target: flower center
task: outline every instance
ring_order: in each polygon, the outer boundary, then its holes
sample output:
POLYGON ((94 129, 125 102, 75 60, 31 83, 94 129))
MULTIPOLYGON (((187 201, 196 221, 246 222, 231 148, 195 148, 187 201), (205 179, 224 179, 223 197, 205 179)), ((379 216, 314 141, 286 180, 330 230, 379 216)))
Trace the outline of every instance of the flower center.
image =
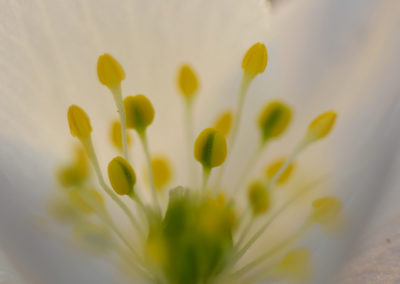
MULTIPOLYGON (((170 191, 168 203, 163 202, 162 195, 172 179, 173 171, 168 159, 163 156, 152 156, 148 141, 147 132, 155 117, 155 111, 149 99, 141 94, 123 98, 121 84, 125 77, 124 69, 110 54, 99 56, 97 67, 99 81, 109 89, 114 99, 120 119, 111 123, 110 141, 121 154, 110 161, 107 170, 109 183, 103 175, 91 136, 92 130, 90 119, 84 110, 73 104, 68 110, 68 119, 71 135, 79 139, 82 145, 72 163, 60 168, 57 176, 66 198, 59 199, 50 212, 59 219, 68 220, 75 225, 75 234, 80 241, 107 253, 116 253, 136 276, 158 283, 201 283, 235 281, 256 281, 260 279, 281 277, 303 279, 309 277, 309 251, 305 248, 291 249, 308 229, 315 224, 326 226, 337 224, 341 213, 341 201, 334 197, 324 197, 313 202, 310 212, 296 232, 285 237, 277 244, 265 247, 265 251, 246 264, 241 263, 243 257, 254 243, 269 229, 271 224, 292 204, 308 191, 309 187, 291 196, 273 211, 273 196, 277 188, 290 180, 297 157, 311 144, 326 137, 332 129, 336 119, 336 113, 332 111, 325 112, 313 120, 295 149, 286 157, 268 163, 264 174, 253 179, 249 185, 245 184, 254 166, 258 161, 267 144, 274 142, 287 131, 293 116, 291 107, 285 102, 276 100, 269 102, 262 110, 258 119, 260 142, 243 173, 239 175, 237 184, 228 191, 222 193, 220 184, 225 174, 225 169, 237 139, 247 93, 255 78, 264 72, 268 57, 264 44, 256 43, 245 53, 242 63, 243 74, 238 93, 238 104, 234 112, 229 111, 221 113, 213 127, 204 129, 195 140, 193 151, 187 153, 187 168, 190 178, 194 176, 195 161, 199 162, 203 172, 202 183, 193 187, 179 185, 170 191), (143 199, 143 189, 136 184, 137 177, 130 158, 131 135, 130 130, 134 130, 139 138, 146 160, 148 181, 151 200, 143 199), (100 187, 118 206, 130 222, 135 232, 134 237, 129 236, 125 227, 115 222, 96 187, 100 187), (240 209, 235 201, 247 189, 247 208, 240 209), (97 183, 90 178, 89 163, 93 168, 97 183), (263 272, 252 272, 264 264, 263 272), (254 228, 256 219, 263 225, 254 228), (215 179, 210 183, 211 174, 215 174, 215 179), (277 255, 282 260, 276 261, 277 255), (133 204, 127 205, 130 199, 133 204)), ((200 81, 192 65, 185 64, 177 70, 177 90, 185 103, 186 143, 192 147, 193 136, 192 113, 200 87, 200 81)))

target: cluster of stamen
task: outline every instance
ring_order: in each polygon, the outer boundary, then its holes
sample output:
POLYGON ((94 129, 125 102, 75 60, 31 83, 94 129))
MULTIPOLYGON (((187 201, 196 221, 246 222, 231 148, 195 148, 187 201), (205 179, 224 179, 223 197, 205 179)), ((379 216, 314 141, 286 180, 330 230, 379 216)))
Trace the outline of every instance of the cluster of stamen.
MULTIPOLYGON (((89 117, 82 108, 73 104, 68 110, 68 119, 71 135, 81 142, 82 147, 78 149, 74 161, 60 169, 56 175, 66 194, 66 199, 52 207, 52 213, 62 219, 69 219, 75 226, 74 233, 80 241, 107 253, 111 251, 117 255, 137 277, 156 283, 196 283, 257 281, 261 279, 285 278, 292 280, 306 280, 310 275, 310 250, 303 248, 295 247, 296 242, 315 224, 326 226, 337 223, 341 214, 341 201, 334 197, 323 197, 312 202, 310 213, 297 231, 276 245, 270 247, 247 263, 240 262, 250 248, 290 204, 305 193, 306 189, 290 198, 276 210, 272 212, 273 194, 275 188, 289 181, 294 170, 297 157, 311 144, 327 136, 335 123, 336 115, 333 111, 325 112, 313 120, 295 149, 286 157, 278 159, 267 165, 263 176, 253 179, 247 187, 245 183, 267 144, 281 137, 289 127, 293 116, 292 109, 287 103, 276 100, 267 103, 259 115, 260 142, 236 186, 228 191, 221 192, 220 184, 239 132, 239 127, 247 93, 254 79, 266 69, 268 59, 266 47, 261 43, 256 43, 246 53, 242 62, 243 74, 238 93, 238 103, 235 112, 226 111, 219 116, 213 127, 206 128, 195 138, 194 147, 188 154, 188 175, 194 176, 194 157, 202 167, 202 183, 194 187, 179 185, 170 190, 168 205, 160 197, 172 180, 173 170, 167 159, 162 156, 151 156, 146 129, 153 123, 155 111, 149 99, 141 94, 123 98, 121 84, 125 77, 124 69, 110 54, 99 56, 97 67, 99 81, 109 89, 113 96, 119 116, 118 120, 111 122, 110 141, 120 154, 110 161, 107 168, 108 182, 105 177, 98 161, 92 138, 92 127, 89 117), (131 134, 128 130, 134 130, 141 143, 147 165, 146 178, 149 185, 151 200, 144 200, 144 191, 136 183, 137 176, 130 160, 131 134), (114 221, 97 186, 113 200, 129 220, 135 232, 134 237, 129 236, 126 229, 114 221), (247 208, 239 211, 235 198, 242 198, 243 190, 247 189, 247 208), (252 235, 254 220, 262 220, 262 224, 252 235), (90 179, 89 163, 93 168, 97 183, 90 179), (251 273, 254 269, 264 265, 263 273, 251 273), (212 183, 208 179, 218 166, 219 168, 212 183), (89 221, 88 215, 95 216, 97 222, 89 221), (128 207, 126 198, 133 200, 128 207)), ((193 110, 200 85, 197 74, 190 65, 184 64, 177 71, 177 89, 184 100, 187 144, 193 144, 193 110)))

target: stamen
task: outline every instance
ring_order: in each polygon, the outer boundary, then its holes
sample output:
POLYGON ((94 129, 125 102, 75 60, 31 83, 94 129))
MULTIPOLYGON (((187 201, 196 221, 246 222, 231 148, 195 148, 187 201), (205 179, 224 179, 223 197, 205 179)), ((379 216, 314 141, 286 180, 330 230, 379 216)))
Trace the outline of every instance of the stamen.
POLYGON ((128 128, 134 129, 140 134, 145 131, 148 126, 152 123, 155 115, 154 109, 150 101, 143 95, 138 95, 134 96, 129 96, 124 99, 124 105, 126 113, 127 125, 128 128))
POLYGON ((83 149, 80 147, 75 149, 75 159, 72 164, 61 167, 57 172, 57 178, 61 186, 67 188, 73 186, 80 186, 89 176, 89 168, 87 158, 85 153, 83 149))
MULTIPOLYGON (((234 116, 235 119, 232 126, 232 134, 229 138, 228 142, 230 154, 233 151, 242 117, 242 114, 246 96, 249 88, 254 78, 259 74, 263 73, 266 67, 268 56, 266 48, 264 44, 260 43, 256 43, 247 51, 243 59, 242 64, 243 74, 240 85, 238 95, 238 103, 235 115, 234 116)), ((220 183, 224 174, 225 166, 222 166, 220 170, 219 174, 217 178, 215 188, 220 188, 220 183)))
POLYGON ((229 111, 227 111, 220 114, 220 115, 215 122, 214 126, 214 130, 215 129, 220 132, 220 133, 226 137, 228 136, 231 129, 233 118, 233 116, 231 112, 229 111))
POLYGON ((341 212, 342 208, 342 202, 338 198, 334 197, 325 197, 314 201, 312 204, 313 208, 312 212, 310 215, 310 219, 311 221, 321 225, 329 225, 335 223, 339 216, 341 212))
POLYGON ((302 237, 308 230, 311 227, 312 223, 307 220, 306 221, 300 228, 299 228, 297 232, 282 241, 267 251, 257 258, 237 270, 238 271, 234 273, 235 278, 241 276, 245 274, 266 260, 269 259, 277 253, 283 250, 284 248, 289 246, 302 237))
POLYGON ((150 152, 147 139, 147 134, 146 130, 148 126, 152 123, 155 115, 154 109, 150 101, 143 95, 138 95, 134 96, 130 96, 124 99, 124 105, 126 113, 127 125, 128 128, 136 129, 143 147, 147 162, 150 183, 153 202, 154 208, 160 212, 160 207, 157 196, 156 192, 156 188, 154 182, 154 177, 152 168, 151 163, 150 152))
POLYGON ((100 193, 97 190, 93 189, 85 189, 83 188, 79 189, 73 189, 69 191, 68 195, 73 204, 82 212, 88 214, 94 213, 95 209, 90 204, 86 202, 84 197, 82 196, 83 192, 88 198, 88 199, 92 201, 90 202, 95 204, 96 208, 100 208, 104 209, 104 200, 100 193))
POLYGON ((265 185, 259 182, 253 182, 250 186, 248 190, 248 197, 253 213, 254 216, 256 216, 266 212, 269 209, 270 205, 270 197, 268 193, 268 190, 265 186, 265 185))
MULTIPOLYGON (((267 178, 271 180, 278 172, 282 167, 284 164, 286 160, 284 157, 273 162, 267 167, 265 171, 267 178)), ((279 186, 287 182, 290 178, 293 172, 294 168, 294 163, 291 163, 281 175, 277 180, 276 182, 279 186)))
POLYGON ((335 123, 337 115, 334 111, 329 111, 327 112, 322 114, 313 120, 309 127, 308 131, 306 135, 306 140, 308 140, 310 144, 311 143, 318 140, 325 138, 331 131, 335 123))
MULTIPOLYGON (((112 122, 110 129, 110 140, 115 147, 120 151, 123 151, 123 140, 122 133, 121 122, 118 120, 116 120, 112 122)), ((132 137, 127 132, 127 142, 128 146, 130 146, 132 137)))
POLYGON ((131 221, 132 225, 140 231, 139 225, 137 221, 127 207, 114 193, 108 186, 105 181, 101 172, 99 164, 94 149, 91 137, 90 135, 91 129, 90 121, 87 115, 82 109, 74 105, 69 108, 68 113, 68 120, 72 136, 79 138, 86 151, 89 158, 92 164, 100 184, 105 191, 121 208, 131 221))
POLYGON ((257 75, 263 73, 266 67, 268 59, 268 56, 266 48, 264 44, 260 43, 256 43, 247 51, 242 61, 242 67, 244 71, 245 74, 250 77, 253 78, 257 75))
POLYGON ((92 131, 92 129, 89 118, 88 117, 84 110, 82 110, 79 106, 75 105, 73 105, 69 107, 68 112, 68 121, 71 135, 78 138, 79 139, 85 139, 89 137, 92 131))
POLYGON ((274 186, 276 182, 302 151, 306 148, 311 144, 325 137, 329 134, 333 127, 336 120, 336 113, 332 111, 324 113, 312 121, 302 141, 298 145, 292 153, 287 159, 280 169, 270 181, 269 183, 270 187, 274 186))
POLYGON ((120 117, 121 125, 123 152, 125 159, 129 161, 128 138, 127 139, 126 122, 125 111, 123 106, 121 86, 121 81, 125 79, 125 73, 122 67, 110 54, 105 54, 99 57, 97 66, 97 70, 99 81, 104 85, 108 87, 113 95, 114 100, 116 104, 120 117))
POLYGON ((97 72, 99 80, 101 83, 111 89, 117 88, 121 83, 121 81, 125 79, 125 73, 121 65, 109 54, 104 54, 98 58, 97 67, 97 72))
POLYGON ((225 137, 213 128, 207 128, 200 133, 195 142, 194 149, 194 155, 197 161, 201 163, 203 167, 203 182, 202 191, 204 194, 208 180, 211 169, 218 166, 222 165, 226 158, 227 152, 227 148, 226 144, 225 137))
POLYGON ((289 125, 291 120, 292 114, 291 108, 285 104, 281 102, 277 101, 273 101, 267 105, 262 112, 259 117, 259 126, 261 130, 262 136, 262 144, 265 144, 268 140, 273 139, 280 137, 289 125))
POLYGON ((298 281, 303 282, 309 279, 311 274, 311 254, 309 250, 305 248, 299 248, 291 251, 286 254, 274 270, 278 277, 285 278, 294 281, 298 281))
POLYGON ((170 164, 170 161, 165 157, 161 156, 157 156, 152 158, 151 164, 154 176, 154 180, 155 186, 158 191, 160 191, 165 188, 166 185, 171 181, 172 177, 172 168, 170 164))
POLYGON ((193 140, 193 107, 194 99, 198 92, 199 86, 199 81, 197 76, 193 68, 189 65, 186 64, 181 66, 178 72, 177 77, 177 86, 180 93, 183 97, 185 101, 185 132, 187 147, 187 166, 189 170, 188 181, 189 179, 189 185, 193 186, 192 182, 193 182, 195 176, 195 172, 194 165, 192 161, 192 157, 191 152, 193 140))
POLYGON ((178 88, 180 92, 185 98, 186 99, 193 99, 193 97, 197 94, 199 87, 199 82, 196 74, 193 69, 190 65, 185 64, 180 67, 177 78, 177 82, 178 88))
POLYGON ((108 168, 108 174, 111 185, 115 192, 120 195, 130 195, 134 194, 133 189, 136 182, 136 176, 134 171, 130 164, 126 160, 121 157, 116 157, 109 163, 108 168))

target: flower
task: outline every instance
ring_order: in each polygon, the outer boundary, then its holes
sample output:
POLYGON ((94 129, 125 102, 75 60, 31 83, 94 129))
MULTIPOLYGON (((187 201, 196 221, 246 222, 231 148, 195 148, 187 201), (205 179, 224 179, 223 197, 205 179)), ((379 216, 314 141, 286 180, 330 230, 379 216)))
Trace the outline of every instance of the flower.
MULTIPOLYGON (((343 19, 340 26, 333 28, 327 11, 340 7, 341 3, 308 1, 283 8, 278 15, 267 15, 265 3, 238 0, 213 2, 192 1, 182 4, 177 1, 153 3, 121 2, 121 6, 110 2, 38 2, 32 7, 14 1, 5 4, 3 21, 11 25, 2 25, 6 42, 1 78, 3 115, 9 123, 2 129, 1 168, 3 187, 0 210, 1 240, 6 253, 20 268, 32 283, 111 283, 107 269, 96 269, 96 274, 90 273, 97 264, 60 246, 52 230, 37 230, 39 219, 32 222, 48 193, 47 189, 53 187, 49 174, 51 167, 68 146, 65 112, 69 105, 77 103, 90 113, 100 161, 110 161, 113 156, 102 129, 97 127, 114 118, 113 101, 100 84, 96 84, 94 63, 104 51, 116 55, 126 70, 126 89, 148 94, 162 123, 154 122, 149 137, 152 148, 173 155, 176 170, 184 168, 184 149, 176 140, 185 140, 173 129, 184 129, 184 121, 175 87, 172 80, 179 64, 189 62, 199 75, 202 100, 197 101, 197 123, 203 126, 209 124, 210 115, 234 102, 233 94, 240 82, 240 60, 245 50, 254 42, 265 41, 269 51, 270 62, 264 79, 255 81, 250 90, 244 113, 258 111, 258 105, 265 102, 265 94, 289 100, 296 108, 295 130, 304 128, 304 120, 309 120, 325 109, 335 108, 346 125, 336 129, 336 135, 325 149, 317 148, 310 158, 333 150, 335 157, 333 177, 341 176, 345 181, 335 180, 342 190, 334 191, 349 198, 345 205, 365 216, 364 204, 368 204, 375 195, 374 188, 381 186, 385 172, 390 166, 396 135, 387 135, 398 113, 395 104, 391 113, 385 114, 393 100, 391 92, 399 86, 386 75, 398 70, 390 63, 395 41, 391 36, 396 23, 395 15, 390 2, 371 1, 368 7, 377 11, 377 20, 371 24, 367 8, 355 2, 350 8, 357 9, 357 16, 343 19), (338 170, 351 171, 366 163, 361 172, 348 177, 338 170), (364 160, 364 155, 382 142, 386 146, 364 160), (328 17, 320 25, 306 21, 322 16, 328 17), (352 41, 359 33, 357 28, 365 29, 365 38, 352 41), (320 47, 321 34, 332 41, 320 47), (376 100, 376 90, 382 90, 386 93, 376 100), (265 21, 270 21, 273 26, 269 33, 265 21), (302 36, 301 40, 293 35, 302 36)), ((250 129, 246 134, 240 134, 236 149, 240 149, 237 163, 226 170, 234 176, 243 170, 244 161, 253 147, 242 147, 251 144, 257 132, 250 129)), ((285 256, 276 268, 277 273, 295 259, 308 259, 308 254, 301 249, 285 256)), ((326 258, 318 276, 333 266, 327 264, 343 259, 333 255, 344 251, 337 249, 328 251, 332 257, 326 258)), ((115 81, 125 77, 121 76, 108 81, 100 79, 118 97, 115 81)), ((188 174, 180 170, 175 172, 177 181, 187 182, 188 174)), ((145 160, 139 146, 133 156, 139 160, 145 160)), ((243 124, 252 125, 253 116, 246 114, 243 124)), ((156 234, 149 247, 150 251, 159 245, 156 234)), ((358 215, 348 210, 354 224, 359 224, 358 215)), ((278 146, 272 144, 270 152, 279 152, 278 146)), ((291 146, 279 143, 282 151, 291 146)), ((313 169, 312 176, 320 176, 319 172, 313 169)), ((204 167, 211 166, 199 157, 204 167)), ((86 135, 89 127, 82 132, 72 131, 86 135)), ((119 162, 118 167, 124 167, 124 162, 119 162)), ((295 273, 299 270, 289 265, 295 273)), ((193 95, 189 87, 188 96, 193 95)), ((123 186, 133 183, 132 179, 123 186)), ((215 205, 199 204, 206 207, 215 205)))

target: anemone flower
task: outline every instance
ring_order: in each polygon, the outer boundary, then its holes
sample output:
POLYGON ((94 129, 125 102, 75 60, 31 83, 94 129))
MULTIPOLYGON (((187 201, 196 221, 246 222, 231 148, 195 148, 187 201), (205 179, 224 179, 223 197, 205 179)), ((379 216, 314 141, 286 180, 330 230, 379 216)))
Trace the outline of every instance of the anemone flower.
POLYGON ((1 5, 1 30, 0 229, 1 250, 21 283, 267 283, 271 281, 297 281, 321 283, 331 281, 349 256, 350 249, 371 216, 373 207, 388 185, 398 140, 400 108, 397 98, 400 87, 397 76, 399 72, 399 2, 388 0, 292 0, 271 9, 269 3, 255 0, 125 1, 37 1, 4 1, 1 5))

